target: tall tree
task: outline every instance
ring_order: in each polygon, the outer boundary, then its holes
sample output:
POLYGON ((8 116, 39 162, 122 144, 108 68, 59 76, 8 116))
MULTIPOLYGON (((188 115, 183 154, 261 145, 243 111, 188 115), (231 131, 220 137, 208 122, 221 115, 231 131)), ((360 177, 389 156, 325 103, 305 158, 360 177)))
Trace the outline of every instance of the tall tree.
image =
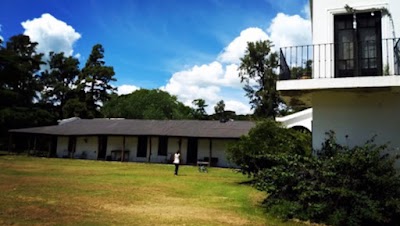
POLYGON ((39 77, 40 66, 43 64, 42 59, 43 54, 37 53, 36 50, 38 43, 32 42, 28 36, 22 35, 17 35, 10 38, 5 45, 0 45, 0 148, 3 148, 6 143, 8 129, 35 126, 39 126, 51 124, 55 122, 55 118, 48 110, 37 103, 39 97, 38 94, 42 89, 39 77))
POLYGON ((115 74, 112 66, 105 66, 104 55, 104 49, 101 44, 97 44, 93 46, 93 47, 90 55, 82 71, 80 79, 80 84, 79 89, 86 91, 86 100, 87 108, 89 112, 89 117, 96 117, 100 116, 99 111, 101 104, 110 99, 112 94, 115 93, 116 88, 112 87, 110 82, 117 80, 114 77, 115 74))
POLYGON ((0 76, 1 102, 9 106, 32 106, 34 98, 38 98, 37 94, 42 88, 39 81, 39 75, 40 65, 43 64, 42 59, 43 54, 36 53, 36 46, 39 44, 35 42, 31 42, 29 36, 23 35, 17 35, 10 38, 5 47, 0 49, 0 76))
POLYGON ((279 105, 282 102, 276 89, 276 83, 278 76, 275 71, 278 66, 278 55, 271 51, 272 42, 266 40, 266 41, 249 42, 244 56, 241 60, 241 63, 239 67, 239 75, 242 83, 245 83, 244 89, 246 93, 246 96, 250 98, 250 103, 254 111, 254 115, 258 117, 271 118, 275 118, 277 114, 279 105))
POLYGON ((63 109, 68 100, 76 98, 75 92, 76 84, 80 72, 79 65, 79 60, 71 56, 67 57, 62 52, 58 53, 50 52, 50 58, 48 62, 49 70, 47 70, 43 73, 42 78, 43 84, 45 87, 42 93, 42 102, 49 103, 56 107, 58 114, 59 118, 71 116, 68 114, 63 112, 63 109))
POLYGON ((195 119, 198 119, 203 120, 207 119, 207 114, 205 109, 208 105, 206 103, 204 99, 196 99, 191 102, 196 106, 196 107, 193 114, 195 119))

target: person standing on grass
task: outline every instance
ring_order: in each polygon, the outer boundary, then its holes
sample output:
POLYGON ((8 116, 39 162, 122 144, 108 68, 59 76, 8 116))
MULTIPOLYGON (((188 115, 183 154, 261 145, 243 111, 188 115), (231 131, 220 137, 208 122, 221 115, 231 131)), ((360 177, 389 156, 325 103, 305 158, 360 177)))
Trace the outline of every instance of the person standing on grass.
POLYGON ((174 155, 174 158, 173 163, 175 166, 175 171, 174 175, 177 176, 178 174, 179 167, 180 161, 180 155, 181 155, 179 150, 178 149, 174 155))

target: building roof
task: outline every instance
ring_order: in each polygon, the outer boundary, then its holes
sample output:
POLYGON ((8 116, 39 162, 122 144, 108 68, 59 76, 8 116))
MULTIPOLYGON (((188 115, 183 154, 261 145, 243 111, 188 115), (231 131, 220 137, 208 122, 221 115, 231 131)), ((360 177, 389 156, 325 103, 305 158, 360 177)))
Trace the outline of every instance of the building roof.
POLYGON ((248 133, 250 129, 254 127, 256 123, 249 121, 229 121, 225 122, 215 121, 185 120, 146 120, 124 119, 83 119, 75 118, 74 120, 64 121, 58 125, 50 126, 16 129, 8 130, 12 133, 26 133, 33 134, 56 135, 64 136, 77 135, 130 135, 135 136, 139 135, 160 136, 195 137, 204 138, 237 138, 248 133))

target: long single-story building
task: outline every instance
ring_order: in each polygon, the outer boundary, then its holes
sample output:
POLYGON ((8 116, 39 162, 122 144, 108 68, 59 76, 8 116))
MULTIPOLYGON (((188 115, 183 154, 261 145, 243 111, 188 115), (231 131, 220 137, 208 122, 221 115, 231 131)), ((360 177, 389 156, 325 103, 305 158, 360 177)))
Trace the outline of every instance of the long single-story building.
POLYGON ((195 164, 199 161, 206 161, 215 166, 224 167, 231 166, 226 157, 226 152, 228 144, 247 134, 251 128, 255 127, 255 122, 245 121, 229 121, 225 122, 215 121, 175 120, 142 120, 120 119, 88 119, 73 118, 62 121, 58 125, 10 130, 10 148, 14 147, 18 136, 27 136, 30 141, 27 149, 38 150, 39 142, 41 149, 49 156, 64 158, 77 158, 99 160, 165 163, 169 161, 170 157, 175 151, 180 150, 183 164, 195 164))

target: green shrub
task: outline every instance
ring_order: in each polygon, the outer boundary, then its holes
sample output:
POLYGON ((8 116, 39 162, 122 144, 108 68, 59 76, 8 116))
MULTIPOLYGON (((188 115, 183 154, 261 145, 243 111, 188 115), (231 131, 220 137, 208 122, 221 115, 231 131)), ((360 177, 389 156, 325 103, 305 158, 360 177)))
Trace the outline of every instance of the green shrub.
POLYGON ((239 166, 242 172, 250 176, 254 176, 258 174, 259 171, 279 164, 277 156, 283 153, 303 155, 311 155, 311 136, 308 134, 302 133, 292 129, 287 129, 282 127, 276 122, 272 120, 266 120, 257 123, 256 127, 250 130, 248 135, 242 136, 238 142, 232 144, 228 149, 227 154, 229 161, 239 166))
POLYGON ((334 133, 330 132, 317 156, 305 156, 297 154, 281 153, 274 156, 275 164, 271 167, 265 167, 255 175, 256 187, 270 194, 265 201, 266 206, 274 214, 286 218, 295 218, 317 222, 322 222, 332 225, 399 225, 400 219, 400 178, 399 173, 394 166, 397 157, 386 154, 387 146, 374 144, 374 139, 369 140, 364 145, 351 148, 339 145, 336 141, 334 133))

